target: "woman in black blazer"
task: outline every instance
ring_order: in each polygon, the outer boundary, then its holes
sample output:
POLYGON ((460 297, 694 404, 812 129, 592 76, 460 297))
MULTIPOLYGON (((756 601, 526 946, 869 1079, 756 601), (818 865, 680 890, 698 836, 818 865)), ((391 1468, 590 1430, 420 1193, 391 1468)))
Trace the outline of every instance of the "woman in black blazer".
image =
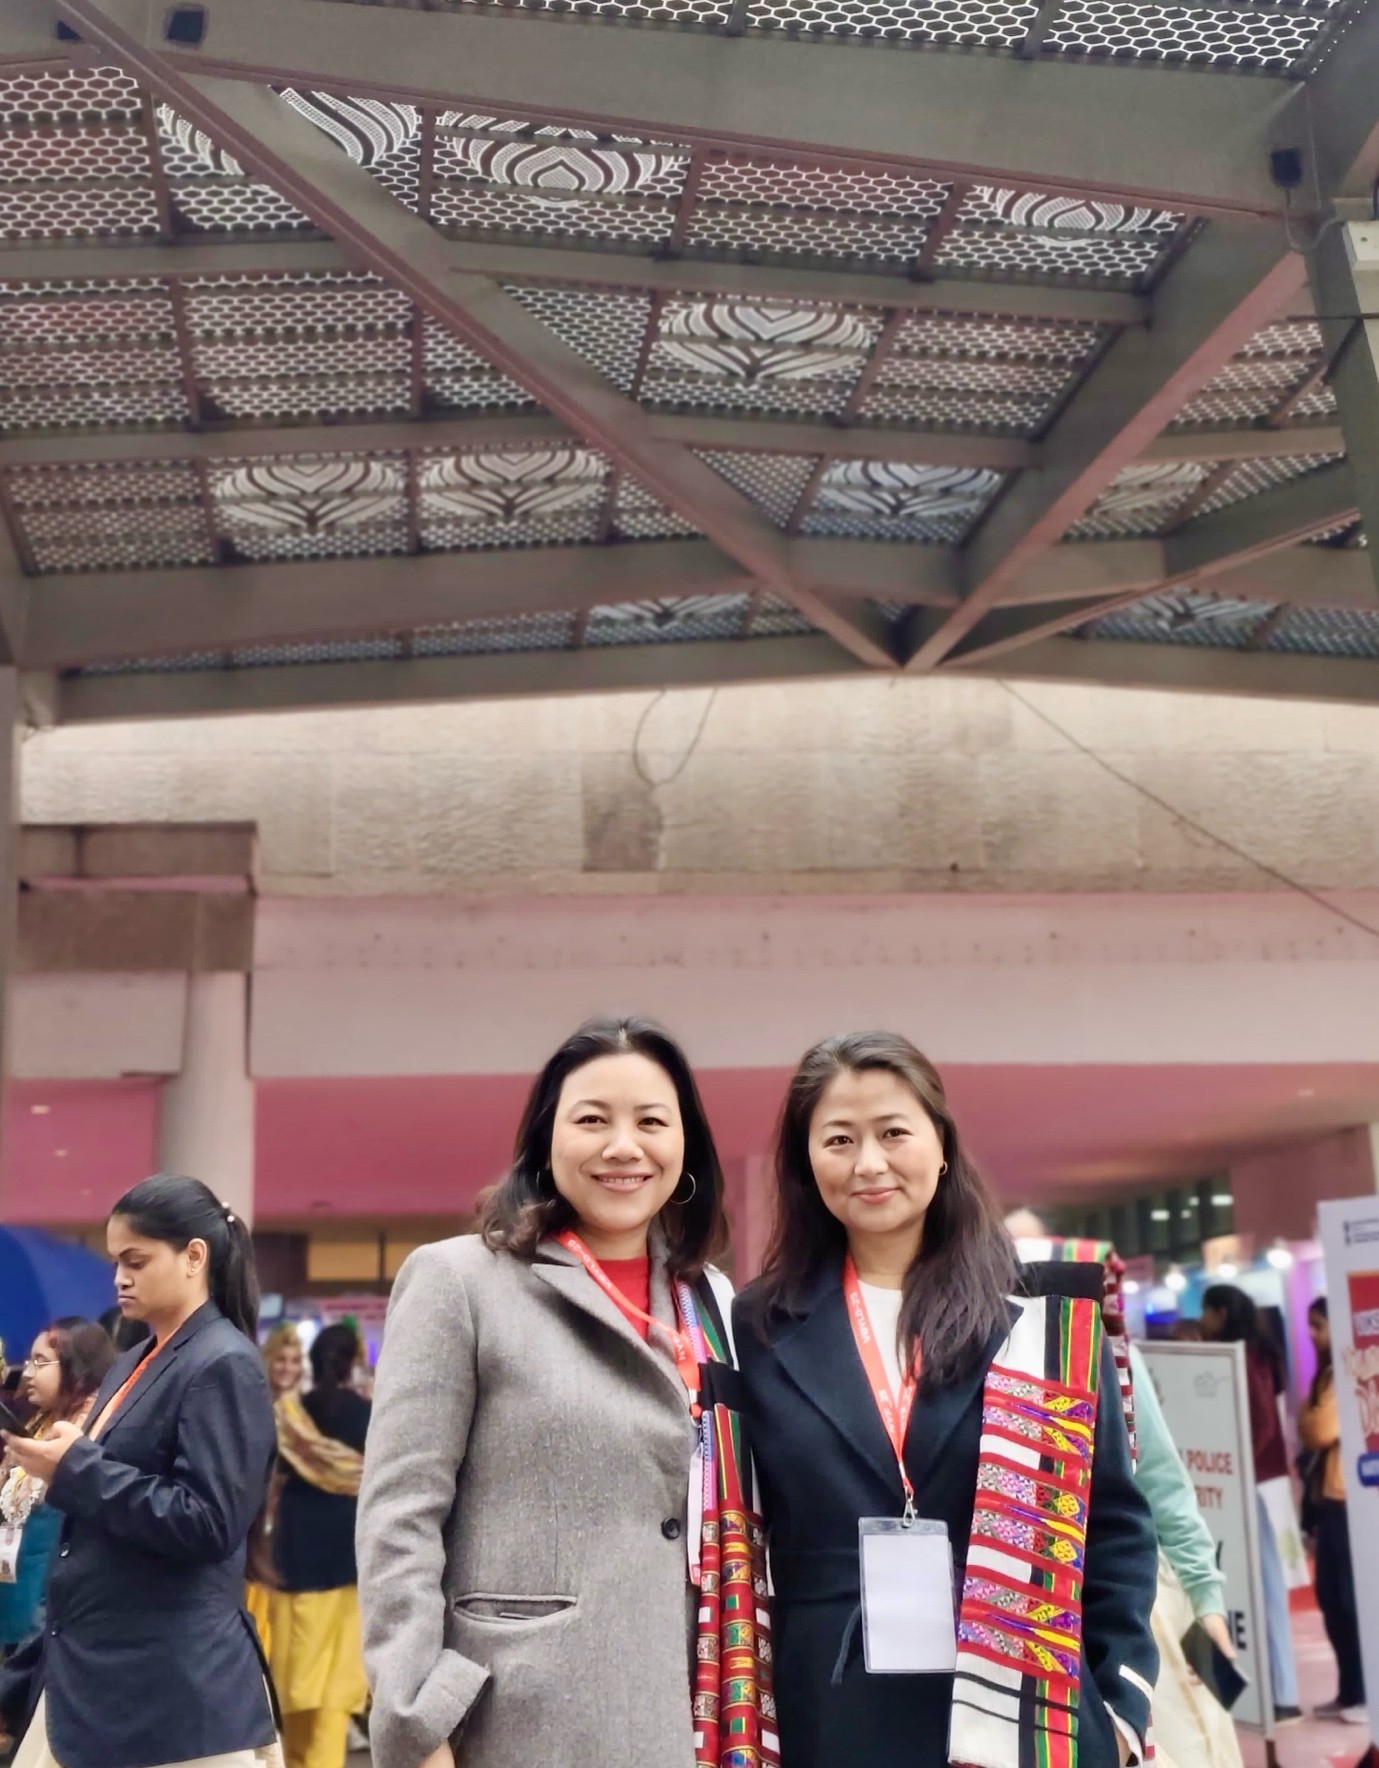
POLYGON ((97 1395, 85 1433, 61 1424, 42 1443, 7 1437, 12 1457, 48 1485, 48 1502, 65 1517, 51 1569, 45 1630, 0 1670, 0 1715, 12 1730, 33 1714, 14 1768, 150 1768, 211 1759, 221 1768, 250 1768, 254 1751, 275 1742, 275 1725, 252 1623, 243 1611, 245 1537, 266 1493, 275 1440, 271 1401, 254 1338, 258 1299, 248 1227, 198 1181, 159 1175, 138 1185, 114 1206, 107 1234, 122 1314, 148 1322, 154 1336, 117 1360, 97 1395))
POLYGON ((735 1305, 736 1336, 775 1584, 775 1688, 783 1768, 835 1768, 842 1762, 908 1768, 980 1763, 982 1768, 1113 1768, 1142 1759, 1157 1657, 1150 1630, 1157 1552, 1148 1511, 1136 1488, 1114 1366, 1101 1341, 1099 1270, 1048 1266, 1017 1297, 1017 1260, 991 1199, 963 1150, 936 1070, 901 1036, 872 1032, 829 1040, 807 1054, 790 1086, 777 1139, 777 1223, 762 1275, 735 1305), (897 1581, 903 1616, 890 1630, 875 1592, 888 1565, 897 1581), (860 1519, 882 1519, 890 1538, 861 1539, 860 1519), (872 1605, 861 1625, 862 1551, 872 1605), (940 1528, 945 1529, 954 1567, 951 1589, 940 1528))

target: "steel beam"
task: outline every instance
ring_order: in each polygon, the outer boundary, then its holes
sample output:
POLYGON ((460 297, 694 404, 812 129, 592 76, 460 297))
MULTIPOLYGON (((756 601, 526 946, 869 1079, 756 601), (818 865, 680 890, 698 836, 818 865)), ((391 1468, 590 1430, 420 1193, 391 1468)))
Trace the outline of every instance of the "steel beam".
POLYGON ((784 537, 750 502, 690 451, 651 436, 644 413, 512 297, 486 279, 451 276, 440 237, 362 168, 351 163, 323 134, 266 88, 178 72, 160 43, 150 49, 140 39, 140 27, 149 23, 148 7, 122 8, 118 0, 61 0, 61 11, 82 33, 277 189, 365 265, 403 291, 419 308, 473 347, 608 456, 615 469, 636 479, 842 645, 876 668, 892 666, 886 622, 866 604, 852 612, 801 588, 791 580, 784 537))
MULTIPOLYGON (((25 573, 25 564, 17 544, 15 520, 3 477, 0 472, 0 668, 15 665, 26 640, 30 589, 25 573)), ((5 739, 0 731, 0 742, 5 739)))
MULTIPOLYGON (((1329 363, 1329 381, 1335 393, 1347 451, 1351 459, 1364 467, 1355 474, 1360 513, 1368 534, 1379 543, 1379 221, 1355 221, 1327 231, 1309 262, 1329 363)), ((1379 586, 1379 544, 1368 548, 1371 567, 1379 586)))
MULTIPOLYGON (((1238 570, 1350 519, 1355 511, 1355 478, 1346 462, 1311 473, 1219 511, 1191 521, 1162 541, 1163 575, 1154 589, 1205 583, 1234 568, 1238 570)), ((1070 600, 1032 608, 990 612, 949 654, 949 664, 965 667, 1018 650, 1039 640, 1095 620, 1141 598, 1143 592, 1128 591, 1097 602, 1070 600)), ((1291 555, 1302 573, 1309 569, 1304 562, 1291 555)))
MULTIPOLYGON (((286 457, 322 453, 460 450, 568 441, 574 432, 550 415, 534 412, 509 415, 493 415, 280 426, 225 426, 197 432, 162 429, 85 431, 0 439, 0 468, 24 465, 185 460, 209 462, 242 457, 286 457)), ((722 418, 707 414, 651 414, 646 417, 651 434, 660 440, 708 450, 827 455, 833 458, 903 461, 935 466, 988 467, 1010 472, 1036 463, 1036 445, 1018 438, 866 427, 842 431, 827 423, 761 418, 722 418)))
MULTIPOLYGON (((1058 193, 1099 194, 1200 213, 1273 214, 1280 207, 1263 146, 1289 87, 1271 78, 1204 80, 1197 70, 1127 64, 1087 66, 1060 57, 1025 63, 989 54, 915 54, 864 42, 817 42, 763 34, 732 38, 704 32, 619 28, 580 19, 474 8, 432 13, 340 4, 323 20, 320 0, 206 0, 208 31, 200 48, 171 47, 161 40, 166 8, 143 0, 103 0, 104 19, 119 31, 126 61, 131 47, 181 69, 258 83, 287 83, 572 124, 742 152, 770 150, 850 165, 918 169, 950 179, 991 180, 1058 193)), ((104 47, 113 41, 83 0, 72 0, 66 14, 104 47)))
MULTIPOLYGON (((55 576, 37 580, 23 655, 24 667, 62 670, 96 663, 308 640, 335 640, 484 619, 590 609, 630 602, 746 593, 756 586, 753 576, 707 541, 670 541, 399 557, 386 557, 55 576)), ((953 556, 947 549, 793 540, 789 546, 792 573, 813 593, 847 601, 871 598, 951 605, 956 593, 953 556)), ((1110 560, 1102 574, 1103 587, 1112 581, 1110 560)))
MULTIPOLYGON (((442 247, 449 270, 456 275, 484 275, 506 283, 563 283, 586 287, 807 302, 865 304, 918 313, 940 311, 988 316, 1067 319, 1109 325, 1137 324, 1148 318, 1149 301, 1127 292, 980 282, 942 276, 922 283, 892 274, 698 260, 692 254, 664 260, 629 251, 446 240, 442 247)), ((0 247, 0 282, 341 272, 355 268, 355 260, 336 242, 274 238, 267 234, 226 241, 186 239, 173 244, 112 239, 97 245, 70 243, 0 247)))
POLYGON ((800 637, 595 648, 356 664, 332 664, 67 679, 61 685, 59 716, 62 723, 106 722, 331 707, 352 707, 466 699, 482 700, 811 679, 846 678, 869 674, 867 666, 821 635, 800 637))
POLYGON ((1303 279, 1303 264, 1274 226, 1212 224, 1161 282, 1150 327, 1121 332, 1049 431, 1047 464, 1017 480, 982 522, 965 553, 967 592, 959 609, 945 621, 924 631, 908 666, 919 671, 933 666, 951 651, 1001 599, 1008 584, 1070 528, 1192 397, 1261 327, 1280 312, 1303 279))
POLYGON ((1379 705, 1379 662, 1371 660, 1141 643, 1053 638, 1012 655, 973 666, 968 673, 997 676, 1012 680, 1039 680, 1119 687, 1288 699, 1294 698, 1368 705, 1379 705))

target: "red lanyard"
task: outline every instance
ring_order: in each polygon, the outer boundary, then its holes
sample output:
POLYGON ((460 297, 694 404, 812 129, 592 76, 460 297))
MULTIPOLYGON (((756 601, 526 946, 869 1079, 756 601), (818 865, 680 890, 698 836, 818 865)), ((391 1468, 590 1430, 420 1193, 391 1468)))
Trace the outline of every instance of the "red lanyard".
POLYGON ((917 1392, 920 1357, 917 1349, 913 1368, 903 1383, 897 1404, 876 1340, 853 1258, 849 1255, 844 1264, 843 1287, 856 1344, 888 1438, 895 1454, 905 1498, 905 1519, 915 1518, 914 1491, 904 1463, 903 1452, 910 1417, 917 1392))
POLYGON ((129 1376, 107 1403, 89 1433, 92 1438, 98 1437, 107 1426, 127 1396, 153 1363, 162 1348, 160 1343, 139 1362, 129 1376))
POLYGON ((687 1390, 692 1414, 699 1417, 700 1363, 689 1334, 682 1328, 672 1328, 636 1307, 612 1281, 594 1256, 575 1232, 567 1230, 556 1236, 557 1241, 578 1257, 589 1274, 629 1321, 645 1324, 662 1334, 670 1344, 678 1372, 687 1390))

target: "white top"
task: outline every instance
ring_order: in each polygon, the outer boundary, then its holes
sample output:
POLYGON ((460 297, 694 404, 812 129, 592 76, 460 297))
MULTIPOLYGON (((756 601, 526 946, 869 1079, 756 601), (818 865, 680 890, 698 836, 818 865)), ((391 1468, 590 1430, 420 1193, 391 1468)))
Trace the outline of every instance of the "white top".
POLYGON ((859 1286, 889 1382, 893 1398, 898 1406, 902 1385, 902 1378, 897 1345, 899 1319, 903 1296, 901 1289, 890 1289, 858 1280, 859 1286))

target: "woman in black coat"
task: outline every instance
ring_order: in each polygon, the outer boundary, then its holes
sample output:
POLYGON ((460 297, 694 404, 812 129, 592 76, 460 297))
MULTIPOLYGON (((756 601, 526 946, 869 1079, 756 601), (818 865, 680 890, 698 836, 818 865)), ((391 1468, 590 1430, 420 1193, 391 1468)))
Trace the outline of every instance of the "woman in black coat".
POLYGON ((836 1768, 840 1762, 915 1768, 974 1762, 984 1768, 1116 1768, 1142 1759, 1157 1659, 1149 1624, 1158 1568, 1152 1522, 1135 1484, 1114 1365, 1101 1340, 1099 1269, 1045 1266, 1017 1297, 1017 1261, 994 1206, 963 1150, 936 1071, 903 1037, 874 1032, 829 1040, 806 1055, 789 1089, 777 1142, 777 1224, 762 1277, 737 1300, 736 1334, 775 1587, 775 1688, 783 1768, 836 1768), (891 1630, 874 1594, 887 1563, 897 1569, 904 1615, 891 1630), (894 1538, 859 1541, 860 1519, 882 1519, 894 1538), (860 1561, 865 1548, 873 1606, 862 1624, 860 1561), (951 1591, 941 1544, 916 1542, 945 1528, 954 1568, 951 1591))
POLYGON ((254 1335, 258 1300, 248 1228, 200 1182, 159 1175, 138 1185, 116 1204, 106 1231, 122 1313, 149 1323, 153 1336, 117 1360, 95 1398, 86 1432, 62 1423, 40 1442, 6 1437, 11 1458, 48 1485, 47 1502, 65 1518, 50 1572, 46 1629, 0 1670, 0 1716, 12 1731, 32 1715, 15 1768, 157 1768, 214 1758, 226 1768, 252 1768, 253 1752, 275 1741, 275 1726, 253 1625, 243 1610, 245 1537, 265 1498, 274 1450, 274 1415, 254 1335))

